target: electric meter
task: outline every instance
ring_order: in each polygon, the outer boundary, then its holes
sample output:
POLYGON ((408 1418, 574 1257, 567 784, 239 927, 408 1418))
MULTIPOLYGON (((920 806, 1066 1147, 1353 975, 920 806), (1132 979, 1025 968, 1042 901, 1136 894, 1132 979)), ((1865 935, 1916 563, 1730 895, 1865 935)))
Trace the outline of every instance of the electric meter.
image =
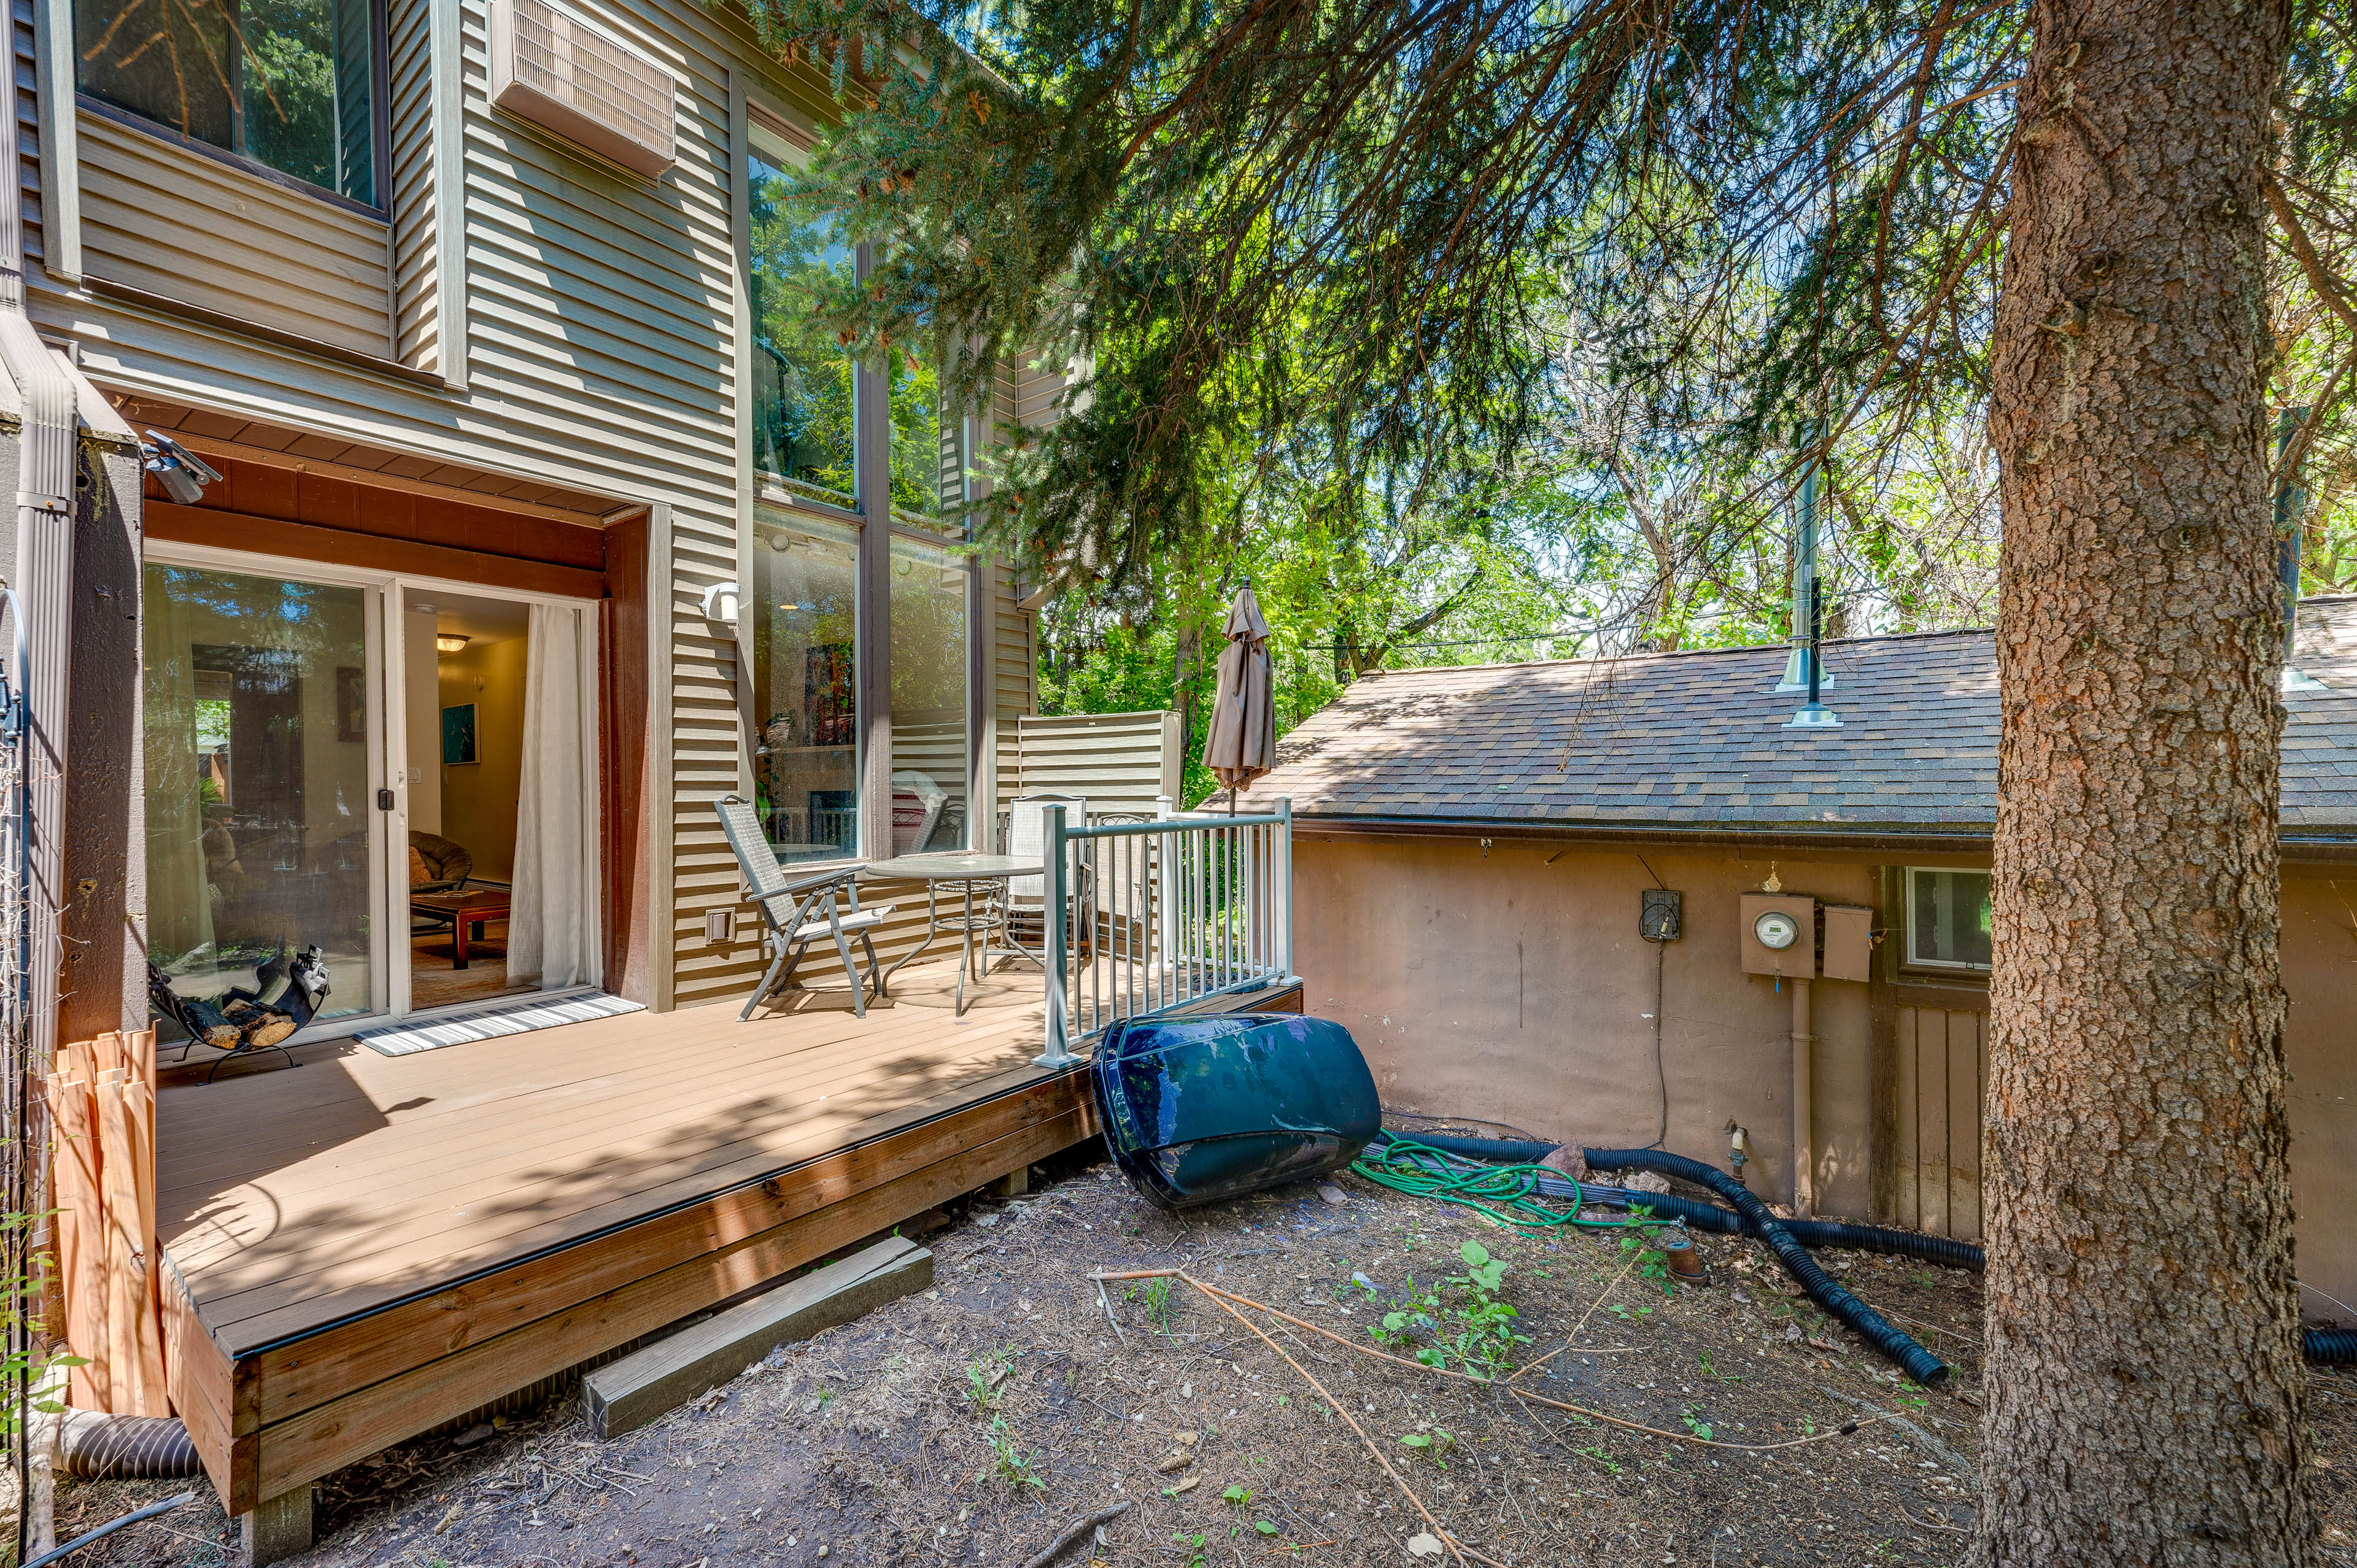
POLYGON ((1781 951, 1792 947, 1799 938, 1799 925, 1790 914, 1780 910, 1770 910, 1759 916, 1754 923, 1754 934, 1760 944, 1772 950, 1781 951))

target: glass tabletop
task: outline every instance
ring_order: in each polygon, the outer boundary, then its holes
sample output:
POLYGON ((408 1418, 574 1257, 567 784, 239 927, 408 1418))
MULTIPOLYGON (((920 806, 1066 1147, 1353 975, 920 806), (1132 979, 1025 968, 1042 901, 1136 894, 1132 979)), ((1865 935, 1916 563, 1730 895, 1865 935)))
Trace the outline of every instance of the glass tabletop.
POLYGON ((932 883, 993 879, 1044 875, 1044 864, 1039 860, 974 852, 909 854, 870 864, 861 871, 862 880, 920 880, 932 883))

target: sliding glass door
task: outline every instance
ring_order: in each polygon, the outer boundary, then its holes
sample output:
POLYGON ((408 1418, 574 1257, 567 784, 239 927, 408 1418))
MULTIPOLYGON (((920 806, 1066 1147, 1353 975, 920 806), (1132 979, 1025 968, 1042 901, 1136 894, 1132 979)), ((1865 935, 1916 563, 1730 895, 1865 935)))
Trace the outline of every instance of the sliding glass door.
POLYGON ((388 1004, 383 961, 383 812, 377 809, 376 782, 384 777, 380 596, 371 588, 219 568, 152 562, 145 567, 145 752, 150 957, 176 992, 206 999, 257 986, 257 971, 311 945, 322 950, 331 986, 321 1018, 382 1012, 388 1004))

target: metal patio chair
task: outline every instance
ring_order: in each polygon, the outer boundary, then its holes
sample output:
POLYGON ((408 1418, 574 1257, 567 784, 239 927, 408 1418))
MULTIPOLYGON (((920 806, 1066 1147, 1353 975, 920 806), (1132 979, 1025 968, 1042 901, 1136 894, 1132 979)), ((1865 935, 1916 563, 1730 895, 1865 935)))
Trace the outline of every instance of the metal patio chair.
POLYGON ((798 877, 789 875, 771 850, 752 804, 731 793, 715 806, 751 897, 762 910, 767 941, 776 956, 739 1017, 748 1020, 759 1004, 790 982, 810 941, 823 936, 831 937, 853 985, 854 1015, 864 1019, 866 990, 870 983, 880 999, 884 983, 870 934, 892 911, 892 905, 862 909, 855 880, 862 866, 841 865, 798 877), (856 935, 867 957, 868 978, 863 981, 853 957, 849 939, 856 935))

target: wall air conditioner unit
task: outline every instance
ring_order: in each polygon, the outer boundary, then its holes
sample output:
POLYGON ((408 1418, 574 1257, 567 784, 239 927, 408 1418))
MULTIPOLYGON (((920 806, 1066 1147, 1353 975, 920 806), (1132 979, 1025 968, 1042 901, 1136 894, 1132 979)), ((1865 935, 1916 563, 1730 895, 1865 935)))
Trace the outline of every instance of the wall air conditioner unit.
POLYGON ((543 0, 494 0, 490 6, 490 101, 495 106, 651 178, 660 177, 675 161, 674 77, 663 67, 543 0))

